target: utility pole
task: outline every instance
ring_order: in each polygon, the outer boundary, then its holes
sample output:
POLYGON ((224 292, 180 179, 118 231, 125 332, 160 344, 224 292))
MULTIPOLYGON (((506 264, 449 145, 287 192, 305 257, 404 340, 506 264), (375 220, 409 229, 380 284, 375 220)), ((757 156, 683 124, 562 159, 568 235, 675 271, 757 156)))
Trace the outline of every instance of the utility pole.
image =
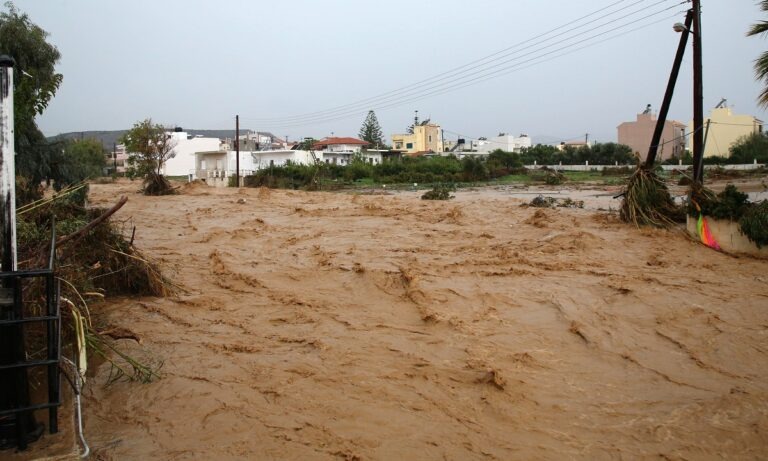
POLYGON ((589 133, 586 133, 585 136, 585 145, 588 145, 589 139, 589 133))
POLYGON ((240 154, 239 135, 239 115, 236 115, 236 134, 235 138, 236 156, 236 187, 240 188, 240 173, 239 158, 240 154))
POLYGON ((693 67, 694 93, 693 97, 694 101, 693 152, 694 181, 703 185, 703 148, 704 144, 703 121, 703 79, 702 46, 701 7, 700 0, 692 0, 693 17, 693 67))
POLYGON ((116 143, 117 142, 113 143, 113 161, 114 175, 117 176, 117 163, 116 158, 117 154, 116 147, 116 143))
POLYGON ((659 113, 646 160, 644 165, 646 169, 651 169, 655 162, 664 127, 682 62, 687 44, 691 25, 694 18, 693 10, 689 10, 686 17, 684 26, 681 31, 681 37, 664 97, 659 113))

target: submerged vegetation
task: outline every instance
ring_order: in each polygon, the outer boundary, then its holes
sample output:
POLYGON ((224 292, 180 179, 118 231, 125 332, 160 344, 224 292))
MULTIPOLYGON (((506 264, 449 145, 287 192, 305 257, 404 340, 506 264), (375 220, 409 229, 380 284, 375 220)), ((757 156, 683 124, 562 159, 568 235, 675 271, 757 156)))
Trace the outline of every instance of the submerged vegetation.
POLYGON ((629 178, 622 194, 623 199, 620 211, 620 218, 624 221, 638 226, 643 225, 648 225, 656 227, 668 227, 685 219, 681 208, 675 204, 665 183, 654 170, 650 170, 639 166, 629 178))
MULTIPOLYGON (((126 229, 126 223, 113 222, 108 218, 126 202, 125 197, 109 210, 85 207, 83 202, 88 185, 81 183, 65 189, 54 197, 31 203, 18 209, 19 265, 21 269, 33 269, 47 266, 50 249, 52 226, 55 226, 56 244, 56 276, 61 282, 61 297, 62 311, 64 329, 63 333, 71 338, 77 328, 83 328, 88 350, 102 356, 113 365, 113 378, 125 377, 146 381, 158 375, 154 368, 141 363, 117 349, 110 338, 101 334, 91 317, 91 308, 109 296, 134 295, 165 296, 175 291, 176 287, 162 273, 158 265, 134 247, 132 237, 133 229, 126 229)), ((31 285, 25 288, 25 298, 35 301, 27 304, 30 310, 42 309, 38 302, 42 297, 43 286, 31 285)))
POLYGON ((730 220, 738 223, 740 231, 759 248, 768 244, 768 201, 763 201, 756 203, 749 203, 747 194, 741 192, 732 184, 728 184, 723 191, 717 194, 710 190, 702 187, 695 188, 692 192, 691 203, 688 209, 688 214, 692 216, 705 215, 717 219, 730 220))
POLYGON ((451 195, 451 192, 454 192, 456 189, 455 185, 451 184, 436 184, 432 190, 428 191, 421 196, 421 200, 449 200, 455 197, 451 195))

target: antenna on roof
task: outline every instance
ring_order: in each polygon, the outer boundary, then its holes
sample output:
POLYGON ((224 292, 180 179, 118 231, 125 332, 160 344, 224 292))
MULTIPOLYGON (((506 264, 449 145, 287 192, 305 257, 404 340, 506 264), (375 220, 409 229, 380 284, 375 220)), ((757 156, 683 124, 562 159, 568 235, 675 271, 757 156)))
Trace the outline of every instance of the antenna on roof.
POLYGON ((720 108, 726 108, 727 106, 727 99, 725 98, 721 98, 721 101, 717 104, 715 108, 717 109, 720 108))
POLYGON ((646 109, 644 110, 642 114, 650 114, 652 110, 651 108, 651 104, 647 104, 646 109))

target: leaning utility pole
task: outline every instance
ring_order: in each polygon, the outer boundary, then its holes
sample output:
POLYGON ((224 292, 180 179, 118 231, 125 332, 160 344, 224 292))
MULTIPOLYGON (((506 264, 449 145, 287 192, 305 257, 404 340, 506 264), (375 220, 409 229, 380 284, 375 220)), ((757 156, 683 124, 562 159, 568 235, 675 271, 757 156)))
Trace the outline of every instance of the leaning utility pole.
POLYGON ((236 115, 236 135, 235 139, 236 155, 236 187, 240 187, 240 178, 239 155, 240 151, 239 138, 239 115, 236 115))
POLYGON ((664 97, 660 110, 646 160, 644 165, 647 170, 653 168, 661 138, 677 80, 687 44, 691 25, 694 18, 694 13, 692 9, 687 12, 684 26, 681 31, 681 35, 680 40, 664 97))
POLYGON ((692 0, 693 18, 693 78, 694 82, 693 95, 694 102, 693 135, 693 168, 694 182, 703 183, 703 148, 704 144, 703 121, 703 80, 702 47, 701 8, 700 0, 692 0))

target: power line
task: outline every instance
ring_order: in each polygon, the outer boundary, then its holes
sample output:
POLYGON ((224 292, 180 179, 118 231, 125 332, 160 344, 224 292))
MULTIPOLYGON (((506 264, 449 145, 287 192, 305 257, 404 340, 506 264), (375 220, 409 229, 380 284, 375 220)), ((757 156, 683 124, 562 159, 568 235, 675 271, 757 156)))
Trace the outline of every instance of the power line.
MULTIPOLYGON (((491 62, 510 55, 512 50, 558 31, 559 33, 534 44, 523 48, 523 50, 584 27, 597 21, 617 13, 637 4, 642 3, 647 0, 637 1, 616 11, 611 12, 578 26, 562 31, 562 28, 576 23, 584 19, 609 9, 627 0, 620 0, 589 14, 567 23, 561 26, 521 42, 489 55, 454 68, 434 76, 400 88, 348 104, 335 107, 325 110, 292 116, 259 118, 253 121, 276 121, 300 119, 334 112, 362 104, 367 105, 382 98, 389 97, 399 94, 406 90, 418 88, 467 72, 460 69, 471 68, 485 61, 491 62)), ((662 0, 651 6, 651 7, 664 2, 669 0, 662 0)), ((486 66, 487 62, 479 67, 486 66)))
MULTIPOLYGON (((523 70, 573 53, 605 42, 670 19, 676 17, 677 14, 644 24, 636 27, 591 43, 585 43, 597 38, 635 24, 642 20, 658 15, 675 7, 670 7, 629 23, 624 24, 586 38, 517 63, 489 72, 482 73, 476 77, 469 79, 466 76, 443 84, 436 85, 425 90, 434 90, 426 93, 422 92, 413 96, 407 95, 395 98, 391 101, 383 101, 379 105, 366 107, 365 110, 372 109, 385 109, 409 103, 453 91, 517 71, 523 70), (585 42, 583 46, 573 48, 574 46, 585 42)), ((312 123, 326 122, 345 119, 352 115, 359 115, 362 109, 351 109, 334 115, 319 116, 315 118, 302 121, 266 123, 269 127, 275 128, 298 126, 305 126, 312 123)), ((251 121, 258 121, 255 119, 247 119, 251 121)))
MULTIPOLYGON (((505 71, 514 66, 507 66, 492 72, 490 70, 524 57, 533 55, 544 50, 615 23, 617 19, 626 18, 641 13, 670 0, 662 0, 589 29, 567 37, 514 58, 494 63, 498 58, 479 66, 464 65, 426 80, 386 93, 332 109, 297 116, 277 118, 267 118, 259 119, 255 118, 243 119, 258 122, 266 122, 271 126, 295 126, 317 121, 330 121, 341 115, 356 114, 364 107, 368 110, 375 101, 375 108, 382 108, 382 105, 430 90, 453 84, 454 86, 484 78, 485 76, 505 71), (460 72, 454 70, 470 67, 460 72), (468 78, 480 74, 474 79, 468 78), (437 83, 445 80, 449 81, 442 83, 437 83)), ((515 65, 526 63, 591 40, 639 22, 674 8, 687 2, 677 2, 672 6, 664 9, 596 34, 565 46, 531 58, 515 65)), ((514 53, 502 53, 516 47, 511 47, 473 62, 481 62, 499 54, 504 58, 514 53)), ((610 16, 629 7, 625 7, 594 19, 591 23, 610 16)), ((547 42, 555 37, 551 37, 517 51, 518 52, 547 42)), ((555 35, 560 36, 584 26, 583 25, 555 35)), ((617 2, 592 14, 603 11, 620 2, 617 2)), ((535 39, 530 39, 520 44, 529 43, 535 39)), ((637 2, 628 6, 633 6, 641 2, 637 2)))

